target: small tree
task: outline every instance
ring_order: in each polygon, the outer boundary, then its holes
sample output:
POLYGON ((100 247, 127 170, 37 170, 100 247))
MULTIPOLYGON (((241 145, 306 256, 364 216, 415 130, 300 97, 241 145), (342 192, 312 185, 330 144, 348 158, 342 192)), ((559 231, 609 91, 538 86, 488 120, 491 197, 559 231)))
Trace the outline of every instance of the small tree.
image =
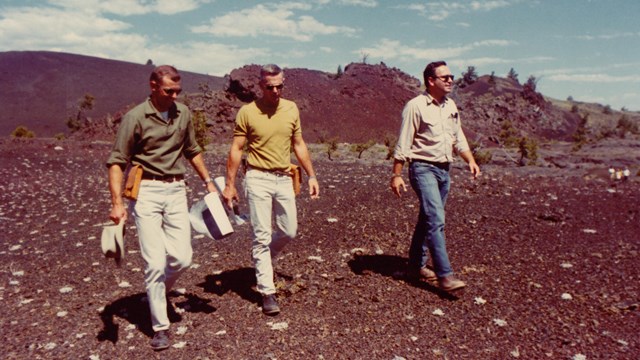
POLYGON ((492 71, 489 77, 488 82, 491 87, 495 87, 496 84, 495 71, 492 71))
POLYGON ((634 122, 625 114, 623 114, 619 119, 616 128, 618 129, 620 137, 623 138, 627 132, 629 132, 633 134, 637 134, 639 133, 639 129, 638 124, 634 122))
POLYGON ((587 126, 589 115, 585 114, 581 118, 579 123, 572 137, 574 142, 572 149, 573 152, 580 150, 583 145, 587 143, 587 126))
POLYGON ((338 139, 337 137, 333 137, 329 139, 328 139, 326 143, 327 147, 326 147, 329 160, 333 160, 331 156, 338 149, 338 139))
POLYGON ((374 145, 375 145, 375 141, 374 140, 370 140, 366 143, 362 143, 354 144, 351 146, 351 150, 354 152, 358 153, 358 159, 360 159, 362 155, 362 153, 370 148, 374 145))
POLYGON ((518 76, 518 75, 514 69, 515 68, 511 68, 508 73, 507 76, 507 78, 512 80, 518 83, 519 83, 518 76))
POLYGON ((477 81, 478 77, 478 75, 475 67, 473 66, 468 66, 467 71, 462 73, 462 78, 458 83, 459 87, 464 87, 468 85, 470 85, 477 81))
POLYGON ((492 153, 489 151, 483 151, 482 148, 481 143, 480 143, 476 141, 469 141, 469 145, 472 152, 474 156, 474 158, 479 165, 486 164, 490 162, 492 158, 492 153))
POLYGON ((35 137, 35 133, 27 128, 26 126, 19 126, 11 132, 11 137, 16 138, 33 138, 35 137))
POLYGON ((362 61, 360 61, 364 64, 368 64, 367 63, 369 57, 369 53, 361 52, 361 57, 362 61))
POLYGON ((210 143, 210 137, 208 136, 208 132, 206 116, 205 112, 201 110, 197 110, 199 111, 194 111, 193 122, 195 133, 197 143, 203 148, 210 143))
POLYGON ((542 95, 536 91, 538 79, 535 76, 531 75, 523 86, 523 90, 522 94, 525 99, 534 105, 540 106, 544 104, 544 99, 542 95))
POLYGON ((338 65, 338 67, 336 73, 336 78, 338 78, 342 76, 343 74, 343 70, 341 66, 342 65, 338 65))
POLYGON ((384 139, 384 144, 387 149, 386 160, 390 160, 393 156, 397 142, 397 138, 395 136, 387 134, 384 139))
POLYGON ((78 100, 77 111, 75 116, 71 116, 67 119, 66 124, 73 133, 79 130, 88 123, 88 119, 86 115, 86 112, 93 109, 95 102, 95 97, 87 92, 84 97, 78 100))
POLYGON ((526 137, 522 137, 519 141, 519 152, 521 155, 519 162, 521 166, 536 164, 538 157, 537 151, 538 147, 536 139, 526 137))
POLYGON ((510 120, 504 120, 501 126, 501 130, 499 134, 500 139, 502 144, 507 147, 511 147, 517 145, 519 141, 519 133, 510 120))

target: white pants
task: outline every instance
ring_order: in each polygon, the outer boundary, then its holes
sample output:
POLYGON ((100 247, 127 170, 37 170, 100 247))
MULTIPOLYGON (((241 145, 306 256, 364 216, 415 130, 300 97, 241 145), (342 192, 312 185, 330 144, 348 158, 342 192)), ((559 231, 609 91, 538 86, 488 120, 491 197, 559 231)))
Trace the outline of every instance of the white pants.
POLYGON ((276 293, 274 282, 272 259, 276 258, 286 244, 296 236, 297 228, 297 218, 295 198, 291 177, 253 169, 249 169, 246 174, 246 188, 253 231, 252 255, 256 272, 257 288, 258 292, 265 296, 276 293), (272 221, 275 213, 275 232, 272 231, 272 221))
POLYGON ((192 258, 191 232, 186 194, 186 187, 184 181, 179 181, 170 183, 150 180, 142 180, 138 200, 131 203, 138 233, 141 253, 146 264, 145 275, 145 284, 151 315, 152 327, 154 331, 165 330, 169 328, 170 324, 167 313, 166 293, 170 290, 180 274, 190 266, 192 258))

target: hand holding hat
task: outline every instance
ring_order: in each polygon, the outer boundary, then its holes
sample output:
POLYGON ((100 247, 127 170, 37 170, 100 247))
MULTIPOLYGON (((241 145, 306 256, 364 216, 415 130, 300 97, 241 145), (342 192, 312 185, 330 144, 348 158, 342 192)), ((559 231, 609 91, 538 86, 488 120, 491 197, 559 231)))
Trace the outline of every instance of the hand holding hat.
POLYGON ((117 266, 119 266, 124 256, 124 238, 125 230, 124 225, 125 221, 120 221, 119 223, 105 226, 103 228, 101 239, 101 246, 103 254, 108 258, 114 258, 117 266))

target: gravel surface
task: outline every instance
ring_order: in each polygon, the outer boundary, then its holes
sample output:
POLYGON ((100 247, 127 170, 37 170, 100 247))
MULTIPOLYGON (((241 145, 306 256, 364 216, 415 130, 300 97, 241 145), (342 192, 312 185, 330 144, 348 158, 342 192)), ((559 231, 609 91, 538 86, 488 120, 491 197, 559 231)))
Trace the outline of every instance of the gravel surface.
MULTIPOLYGON (((299 196, 299 235, 277 263, 280 315, 268 318, 261 313, 250 256, 250 228, 238 225, 233 236, 218 242, 194 235, 194 264, 178 282, 170 300, 174 307, 171 348, 157 354, 149 346, 152 334, 143 283, 142 262, 133 225, 128 223, 125 260, 120 268, 100 253, 100 228, 108 223, 109 199, 105 162, 110 146, 102 143, 3 140, 0 144, 0 216, 3 232, 0 242, 0 323, 3 359, 413 359, 636 359, 640 357, 638 255, 640 244, 638 177, 612 187, 605 170, 590 171, 486 166, 480 179, 472 182, 462 163, 452 169, 452 188, 447 206, 447 243, 454 270, 469 286, 455 295, 440 292, 432 283, 408 281, 403 275, 410 238, 417 215, 417 201, 411 189, 399 200, 388 189, 390 162, 373 159, 330 161, 320 153, 314 160, 321 186, 321 198, 315 201, 299 196)), ((207 153, 206 160, 212 174, 223 175, 225 159, 222 151, 207 153)), ((205 194, 199 180, 191 173, 188 178, 190 204, 205 194)))

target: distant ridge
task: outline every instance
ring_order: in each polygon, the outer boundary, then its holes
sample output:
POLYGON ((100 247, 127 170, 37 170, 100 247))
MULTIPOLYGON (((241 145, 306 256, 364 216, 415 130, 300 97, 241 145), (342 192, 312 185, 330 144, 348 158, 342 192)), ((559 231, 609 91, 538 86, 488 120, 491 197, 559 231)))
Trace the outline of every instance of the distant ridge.
MULTIPOLYGON (((148 78, 153 66, 75 54, 41 51, 12 51, 0 53, 0 105, 2 106, 3 118, 0 124, 0 136, 8 136, 18 125, 25 125, 39 137, 52 136, 67 130, 65 123, 67 117, 73 113, 79 99, 88 93, 95 97, 95 108, 87 114, 91 117, 99 117, 119 111, 128 105, 140 102, 148 95, 148 78)), ((195 92, 200 84, 207 83, 211 89, 222 89, 223 78, 181 71, 185 92, 195 92)))

